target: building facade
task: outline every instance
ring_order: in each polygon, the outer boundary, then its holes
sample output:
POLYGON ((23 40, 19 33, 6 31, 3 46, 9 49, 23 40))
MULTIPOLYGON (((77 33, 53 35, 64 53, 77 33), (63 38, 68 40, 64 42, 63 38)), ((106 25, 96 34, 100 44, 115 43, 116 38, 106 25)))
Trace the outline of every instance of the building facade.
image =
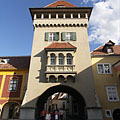
POLYGON ((22 57, 18 56, 20 57, 0 57, 0 119, 14 119, 19 118, 19 112, 26 89, 27 80, 28 72, 29 67, 30 57, 22 57))
POLYGON ((69 94, 76 99, 78 108, 79 110, 78 119, 84 120, 86 119, 91 120, 102 120, 101 106, 98 104, 98 100, 96 98, 96 94, 94 85, 94 81, 93 77, 91 60, 88 40, 88 36, 87 29, 88 23, 92 9, 91 7, 77 7, 65 1, 57 1, 43 8, 30 8, 31 15, 33 20, 34 34, 32 50, 30 66, 28 82, 27 89, 22 105, 20 113, 20 119, 40 119, 40 112, 44 109, 44 105, 49 96, 57 92, 63 92, 69 94))
POLYGON ((110 41, 106 43, 106 44, 99 47, 91 53, 92 57, 92 64, 94 76, 95 84, 96 91, 102 107, 102 112, 104 120, 119 120, 120 118, 120 63, 119 65, 120 59, 120 45, 116 45, 111 41, 110 41))
MULTIPOLYGON (((120 45, 116 45, 111 41, 107 42, 105 45, 101 46, 95 50, 90 54, 89 48, 87 28, 92 9, 91 7, 77 7, 74 5, 65 1, 57 1, 53 3, 42 8, 30 8, 30 12, 32 17, 34 29, 33 48, 32 46, 31 62, 30 60, 30 56, 18 57, 0 57, 0 119, 9 119, 32 120, 36 120, 40 119, 40 114, 43 109, 49 110, 50 105, 57 109, 63 108, 67 110, 68 109, 71 119, 77 116, 77 120, 120 120, 120 45), (65 94, 70 97, 62 98, 60 99, 60 94, 65 94), (52 98, 50 97, 59 92, 58 98, 52 98)), ((66 120, 70 119, 66 117, 66 120)))

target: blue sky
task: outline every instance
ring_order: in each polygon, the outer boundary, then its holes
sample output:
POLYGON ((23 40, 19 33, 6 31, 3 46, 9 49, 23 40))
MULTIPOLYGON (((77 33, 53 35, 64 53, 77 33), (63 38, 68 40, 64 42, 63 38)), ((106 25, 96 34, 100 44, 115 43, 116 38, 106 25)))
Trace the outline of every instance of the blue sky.
MULTIPOLYGON (((33 37, 33 28, 31 16, 29 10, 29 8, 36 7, 43 7, 57 0, 1 0, 0 3, 0 43, 1 41, 0 48, 0 56, 19 56, 30 55, 31 53, 33 37)), ((89 25, 88 34, 89 32, 90 49, 91 51, 100 45, 104 44, 106 42, 110 39, 114 42, 118 44, 119 44, 120 38, 119 30, 120 22, 120 17, 119 10, 120 6, 118 6, 119 4, 119 0, 115 0, 116 2, 115 4, 114 0, 113 0, 65 0, 75 5, 81 7, 79 6, 89 7, 87 6, 93 7, 93 11, 91 17, 89 25)))

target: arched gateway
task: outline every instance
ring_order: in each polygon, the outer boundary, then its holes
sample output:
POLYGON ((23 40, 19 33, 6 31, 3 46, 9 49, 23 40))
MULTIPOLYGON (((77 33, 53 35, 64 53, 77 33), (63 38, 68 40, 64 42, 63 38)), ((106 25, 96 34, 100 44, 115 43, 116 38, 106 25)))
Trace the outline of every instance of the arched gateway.
MULTIPOLYGON (((33 20, 34 30, 34 37, 32 50, 30 67, 29 74, 27 89, 22 105, 20 112, 20 119, 29 120, 33 120, 37 118, 39 113, 43 108, 44 101, 52 94, 58 92, 65 92, 69 94, 76 99, 78 103, 80 111, 78 115, 78 120, 80 120, 81 116, 85 119, 86 116, 88 117, 88 120, 102 120, 101 108, 98 105, 96 99, 94 84, 92 69, 91 64, 91 60, 89 47, 87 30, 88 22, 92 9, 91 7, 77 7, 65 1, 57 1, 47 6, 42 8, 30 8, 31 15, 33 20), (87 114, 85 117, 85 109, 87 114)), ((70 113, 73 114, 73 111, 70 113)))
MULTIPOLYGON (((55 93, 60 92, 67 93, 73 97, 76 101, 77 105, 76 107, 78 107, 78 115, 75 116, 80 120, 86 120, 87 117, 86 112, 86 105, 84 99, 78 91, 71 87, 70 87, 63 85, 57 85, 59 86, 55 86, 48 89, 39 97, 37 101, 35 115, 36 119, 40 119, 40 115, 41 111, 45 109, 44 107, 46 100, 47 102, 48 97, 49 97, 55 93)), ((71 113, 70 117, 74 117, 73 113, 72 115, 71 113)))

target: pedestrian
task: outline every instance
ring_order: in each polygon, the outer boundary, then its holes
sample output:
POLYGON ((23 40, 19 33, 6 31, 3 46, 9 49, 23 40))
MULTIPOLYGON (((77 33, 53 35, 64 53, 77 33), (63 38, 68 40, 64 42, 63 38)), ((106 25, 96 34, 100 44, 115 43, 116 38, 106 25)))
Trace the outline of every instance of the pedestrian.
POLYGON ((55 120, 58 120, 59 118, 59 116, 56 110, 55 115, 55 120))
POLYGON ((45 110, 42 110, 41 115, 42 120, 45 120, 46 112, 45 110))
POLYGON ((66 120, 66 112, 67 111, 63 110, 63 120, 66 120))
POLYGON ((45 120, 51 120, 51 114, 48 112, 47 111, 45 118, 45 120))
POLYGON ((61 108, 59 112, 60 112, 60 120, 63 120, 63 110, 61 108))

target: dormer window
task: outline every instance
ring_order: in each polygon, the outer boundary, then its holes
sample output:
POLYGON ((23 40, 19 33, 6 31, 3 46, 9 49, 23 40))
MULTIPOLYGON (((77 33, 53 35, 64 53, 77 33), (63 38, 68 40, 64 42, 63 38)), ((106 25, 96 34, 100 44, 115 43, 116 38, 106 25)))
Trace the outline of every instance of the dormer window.
POLYGON ((7 64, 9 60, 10 59, 0 59, 0 64, 7 64))
POLYGON ((104 45, 104 46, 102 50, 105 52, 109 54, 115 52, 113 50, 113 46, 116 44, 114 43, 110 40, 104 45))
POLYGON ((107 48, 107 53, 113 53, 113 49, 114 48, 111 47, 107 48))
POLYGON ((58 5, 55 7, 59 8, 66 7, 63 5, 58 5))

